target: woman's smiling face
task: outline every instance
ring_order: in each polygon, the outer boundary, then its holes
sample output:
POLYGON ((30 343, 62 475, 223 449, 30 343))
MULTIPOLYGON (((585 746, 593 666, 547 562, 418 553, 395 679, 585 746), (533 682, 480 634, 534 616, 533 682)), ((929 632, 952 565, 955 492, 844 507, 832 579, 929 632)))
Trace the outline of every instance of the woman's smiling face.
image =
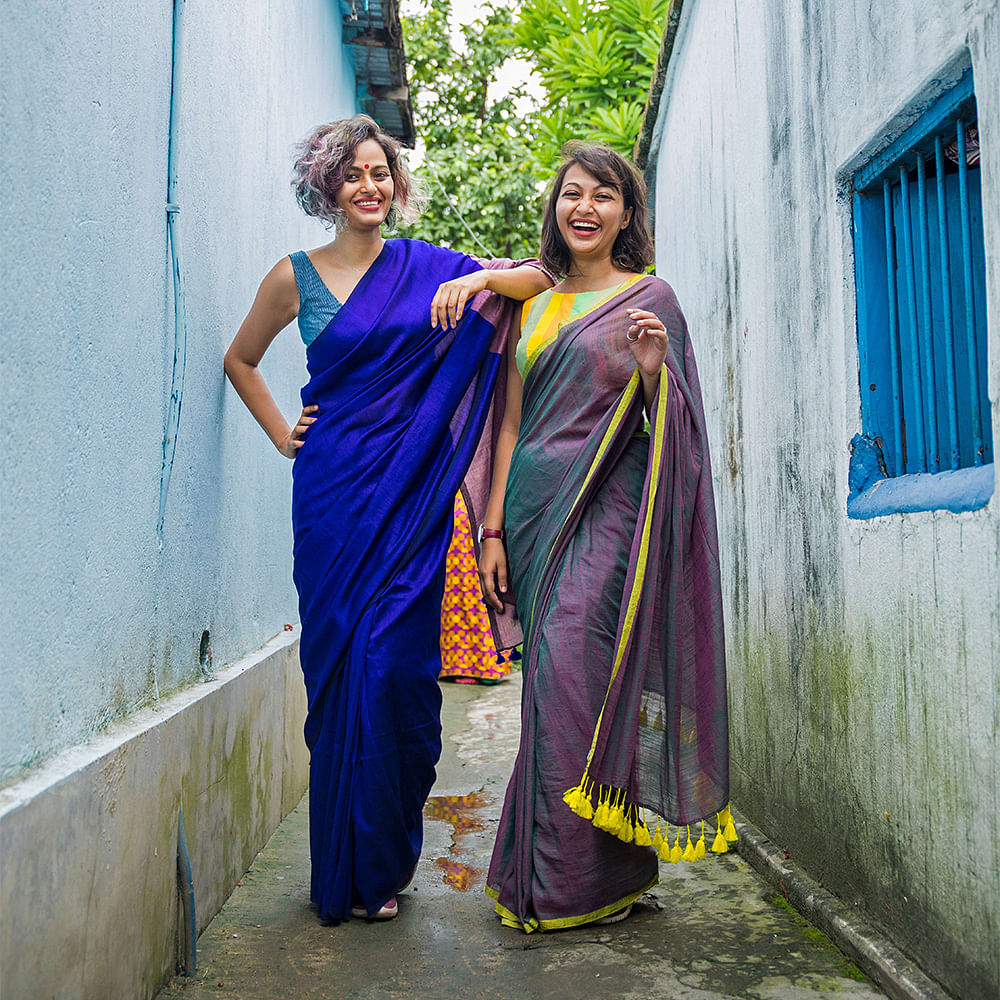
POLYGON ((369 139, 360 143, 356 148, 352 164, 345 170, 343 183, 335 195, 336 204, 344 213, 348 227, 356 230, 380 225, 390 210, 394 194, 394 184, 385 152, 377 141, 369 139))
POLYGON ((625 207, 620 189, 602 182, 579 164, 573 163, 564 176, 555 211, 557 227, 573 258, 592 261, 610 258, 615 241, 621 231, 627 226, 631 216, 631 208, 625 207))

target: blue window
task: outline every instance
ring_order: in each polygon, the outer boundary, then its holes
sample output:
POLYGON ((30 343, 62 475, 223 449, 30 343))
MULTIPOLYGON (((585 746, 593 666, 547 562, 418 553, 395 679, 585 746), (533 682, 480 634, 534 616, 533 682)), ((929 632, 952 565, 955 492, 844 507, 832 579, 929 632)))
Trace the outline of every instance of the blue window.
POLYGON ((862 432, 852 443, 850 516, 868 517, 895 511, 943 508, 965 511, 986 504, 993 490, 992 428, 987 388, 987 309, 977 113, 971 68, 953 88, 925 109, 907 130, 853 176, 853 220, 856 276, 862 432))

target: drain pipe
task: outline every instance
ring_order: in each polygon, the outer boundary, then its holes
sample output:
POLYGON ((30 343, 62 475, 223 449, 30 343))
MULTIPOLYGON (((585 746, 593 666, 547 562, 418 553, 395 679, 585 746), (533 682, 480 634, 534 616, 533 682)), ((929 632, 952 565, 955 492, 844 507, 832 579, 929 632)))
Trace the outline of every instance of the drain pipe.
POLYGON ((196 953, 197 931, 194 890, 191 866, 183 820, 182 809, 179 809, 178 824, 177 860, 178 883, 181 895, 185 926, 184 941, 184 977, 193 977, 196 973, 196 953))
POLYGON ((181 268, 180 229, 178 216, 180 208, 176 200, 178 125, 180 99, 183 11, 187 0, 173 0, 172 58, 168 144, 168 171, 166 205, 167 231, 171 263, 174 306, 174 330, 173 359, 169 402, 163 434, 158 517, 156 531, 159 550, 164 546, 164 525, 167 499, 175 454, 182 401, 186 363, 187 337, 185 288, 181 268))

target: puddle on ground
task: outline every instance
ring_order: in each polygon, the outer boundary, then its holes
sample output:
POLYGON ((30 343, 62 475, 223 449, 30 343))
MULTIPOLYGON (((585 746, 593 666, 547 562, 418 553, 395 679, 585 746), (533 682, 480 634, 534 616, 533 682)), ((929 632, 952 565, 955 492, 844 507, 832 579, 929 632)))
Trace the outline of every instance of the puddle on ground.
MULTIPOLYGON (((464 834, 484 830, 485 825, 476 813, 491 801, 483 792, 473 792, 462 796, 431 796, 425 805, 424 814, 426 818, 450 823, 453 828, 451 855, 459 853, 458 838, 464 834)), ((458 891, 467 892, 482 874, 479 870, 456 861, 451 857, 435 858, 435 863, 444 871, 443 882, 458 891)))
POLYGON ((448 858, 436 858, 435 863, 444 871, 443 882, 460 892, 466 892, 470 889, 481 872, 475 868, 453 861, 448 858))
POLYGON ((453 837, 457 837, 465 833, 483 830, 485 827, 481 820, 472 813, 488 805, 489 799, 481 792, 474 792, 461 796, 433 796, 428 799, 424 809, 425 816, 429 819, 441 820, 452 824, 454 831, 453 837))

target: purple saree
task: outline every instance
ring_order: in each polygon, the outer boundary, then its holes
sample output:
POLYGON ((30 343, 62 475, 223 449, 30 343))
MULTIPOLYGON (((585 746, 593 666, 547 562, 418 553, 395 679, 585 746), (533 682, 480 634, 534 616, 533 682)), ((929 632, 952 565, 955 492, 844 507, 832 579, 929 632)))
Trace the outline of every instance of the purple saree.
POLYGON ((667 860, 694 859, 706 850, 689 825, 715 815, 719 831, 713 849, 725 851, 728 822, 728 730, 718 551, 705 424, 694 357, 681 311, 669 286, 657 277, 635 277, 616 289, 575 295, 546 292, 525 304, 518 358, 524 381, 521 429, 512 459, 505 502, 505 523, 512 581, 524 637, 521 745, 506 798, 486 887, 504 923, 527 931, 575 926, 611 914, 632 902, 657 880, 657 852, 667 860), (654 311, 664 322, 671 340, 648 435, 644 429, 642 385, 625 338, 628 306, 654 311), (645 810, 679 827, 672 848, 645 810))
MULTIPOLYGON (((304 736, 310 751, 310 841, 312 860, 312 897, 323 920, 348 919, 352 904, 374 913, 405 883, 419 856, 422 842, 422 808, 433 782, 440 750, 439 619, 454 497, 481 435, 508 327, 516 312, 515 304, 486 292, 476 297, 456 331, 430 327, 430 303, 438 284, 483 266, 469 257, 416 240, 389 240, 360 283, 306 353, 310 379, 302 391, 303 405, 318 404, 319 410, 293 465, 294 577, 299 596, 302 631, 300 654, 309 702, 304 736)), ((487 266, 514 266, 498 260, 487 266)))

